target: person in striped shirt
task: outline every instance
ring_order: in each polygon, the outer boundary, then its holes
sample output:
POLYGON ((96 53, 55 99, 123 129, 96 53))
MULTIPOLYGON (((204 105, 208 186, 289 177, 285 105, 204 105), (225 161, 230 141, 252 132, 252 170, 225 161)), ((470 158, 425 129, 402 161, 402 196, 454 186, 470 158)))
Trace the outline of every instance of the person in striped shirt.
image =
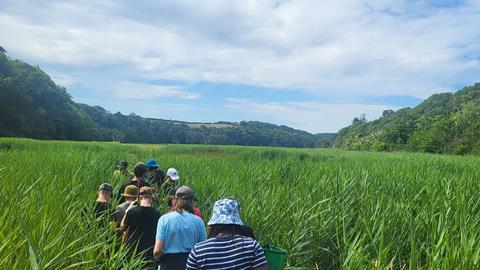
POLYGON ((208 223, 209 231, 207 240, 196 244, 189 254, 187 261, 186 270, 219 270, 223 269, 228 270, 267 270, 267 262, 263 250, 257 241, 249 237, 242 236, 237 233, 243 224, 240 218, 237 201, 232 199, 222 199, 215 203, 212 217, 208 223))

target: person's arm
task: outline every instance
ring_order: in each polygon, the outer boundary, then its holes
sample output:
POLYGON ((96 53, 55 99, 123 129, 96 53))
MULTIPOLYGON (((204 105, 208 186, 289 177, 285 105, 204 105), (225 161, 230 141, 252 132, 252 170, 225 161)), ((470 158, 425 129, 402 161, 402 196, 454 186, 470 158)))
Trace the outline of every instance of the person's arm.
POLYGON ((253 267, 251 267, 255 270, 268 270, 266 258, 265 257, 264 252, 262 248, 255 239, 254 241, 254 256, 253 267))
POLYGON ((157 229, 155 239, 156 239, 153 252, 154 258, 158 261, 160 258, 164 253, 165 243, 166 231, 165 220, 164 216, 163 216, 159 218, 157 225, 157 229))
POLYGON ((164 253, 163 254, 164 245, 164 241, 162 240, 156 240, 155 242, 153 254, 156 260, 158 261, 164 253))
POLYGON ((207 239, 207 235, 205 226, 203 220, 202 221, 199 217, 198 219, 200 220, 199 224, 200 232, 200 237, 199 242, 205 241, 207 239))
POLYGON ((131 221, 131 212, 128 213, 126 213, 122 219, 121 223, 120 224, 121 230, 123 231, 122 240, 125 242, 127 239, 128 241, 130 225, 131 221))
POLYGON ((186 266, 185 270, 198 270, 200 269, 197 262, 195 250, 195 246, 190 252, 189 256, 188 257, 186 266))

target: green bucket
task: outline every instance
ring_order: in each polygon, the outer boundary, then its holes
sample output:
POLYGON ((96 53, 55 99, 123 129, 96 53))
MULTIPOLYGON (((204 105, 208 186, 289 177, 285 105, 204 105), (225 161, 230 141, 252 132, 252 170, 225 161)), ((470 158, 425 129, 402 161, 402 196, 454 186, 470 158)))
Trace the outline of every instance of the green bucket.
POLYGON ((262 247, 267 261, 268 269, 271 270, 283 270, 285 265, 287 252, 281 248, 270 245, 266 245, 262 247))

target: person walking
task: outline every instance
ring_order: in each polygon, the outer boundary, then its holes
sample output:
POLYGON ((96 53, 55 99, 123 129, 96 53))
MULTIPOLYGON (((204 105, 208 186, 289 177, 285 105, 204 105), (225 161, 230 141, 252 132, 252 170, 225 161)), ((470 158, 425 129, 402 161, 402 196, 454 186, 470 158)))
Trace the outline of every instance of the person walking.
POLYGON ((104 183, 99 186, 99 188, 97 194, 97 200, 95 201, 93 209, 94 209, 95 217, 98 218, 105 216, 110 213, 112 206, 110 202, 111 196, 112 198, 113 188, 109 183, 104 183))
MULTIPOLYGON (((167 195, 167 205, 169 209, 168 212, 170 212, 175 211, 173 206, 176 201, 175 197, 176 191, 177 190, 174 186, 172 189, 170 189, 167 195)), ((196 198, 194 201, 193 210, 195 211, 192 213, 199 217, 203 220, 203 215, 200 209, 196 207, 196 198)))
POLYGON ((119 179, 122 183, 123 182, 129 181, 134 178, 134 174, 128 170, 128 162, 124 160, 120 160, 117 164, 117 170, 114 171, 114 177, 115 179, 119 179))
POLYGON ((129 246, 131 254, 142 254, 143 258, 147 263, 145 269, 155 269, 157 264, 154 260, 153 249, 155 242, 155 235, 158 221, 161 215, 159 211, 152 207, 154 199, 153 191, 151 187, 141 187, 138 196, 139 206, 130 209, 125 215, 123 231, 124 229, 124 241, 129 246))
POLYGON ((241 236, 236 233, 243 224, 240 218, 238 204, 235 200, 229 199, 223 199, 215 202, 212 217, 208 223, 209 231, 208 240, 196 244, 189 254, 187 261, 186 270, 205 270, 209 269, 250 270, 263 270, 267 269, 267 262, 263 250, 257 241, 249 237, 241 236))
MULTIPOLYGON (((112 195, 113 191, 113 187, 108 183, 104 183, 99 186, 97 193, 97 198, 93 205, 88 205, 83 208, 82 212, 83 218, 91 222, 93 217, 94 221, 92 224, 99 226, 107 225, 110 218, 110 214, 112 213, 112 206, 110 202, 112 195)), ((81 221, 79 219, 78 224, 81 224, 81 221)))
POLYGON ((112 227, 117 228, 119 227, 120 223, 125 215, 127 209, 137 198, 139 191, 138 187, 134 185, 130 185, 125 188, 125 192, 121 194, 125 201, 117 206, 115 209, 115 211, 112 216, 112 223, 113 221, 112 227))
POLYGON ((155 159, 148 159, 145 164, 147 169, 146 174, 144 181, 154 188, 156 190, 158 190, 161 186, 165 178, 165 174, 163 170, 162 171, 160 167, 155 159))
POLYGON ((178 172, 175 168, 170 168, 167 170, 167 174, 165 180, 161 186, 161 187, 167 195, 171 189, 175 189, 180 178, 178 172))
MULTIPOLYGON (((134 178, 128 181, 121 186, 118 194, 122 194, 124 193, 127 186, 132 185, 136 186, 139 189, 146 186, 151 186, 143 181, 147 169, 144 163, 138 162, 135 166, 133 172, 134 170, 134 178)), ((125 202, 125 198, 121 198, 119 203, 121 203, 125 202)))
POLYGON ((206 232, 204 223, 199 217, 193 214, 194 201, 196 198, 193 190, 187 186, 180 186, 175 193, 175 200, 173 204, 173 211, 162 216, 158 222, 154 253, 155 258, 159 260, 160 270, 172 270, 185 269, 187 258, 194 245, 206 239, 206 232))

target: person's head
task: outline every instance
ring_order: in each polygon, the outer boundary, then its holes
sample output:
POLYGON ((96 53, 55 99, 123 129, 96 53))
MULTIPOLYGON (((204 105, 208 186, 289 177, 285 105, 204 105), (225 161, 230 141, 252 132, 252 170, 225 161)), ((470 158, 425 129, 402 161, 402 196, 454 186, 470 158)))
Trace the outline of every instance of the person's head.
POLYGON ((104 183, 100 185, 97 193, 98 197, 98 200, 103 201, 108 201, 111 197, 113 192, 113 188, 111 184, 107 183, 104 183))
POLYGON ((147 171, 151 172, 158 169, 159 167, 158 163, 157 163, 156 159, 148 159, 145 164, 147 169, 147 171))
POLYGON ((118 160, 117 167, 120 170, 126 170, 128 167, 128 162, 124 160, 120 160, 119 162, 118 160))
POLYGON ((132 201, 136 200, 139 193, 139 190, 137 186, 133 185, 130 185, 125 188, 124 193, 120 194, 125 198, 126 201, 132 201))
POLYGON ((168 190, 168 198, 167 203, 168 207, 172 207, 174 201, 177 188, 175 187, 173 187, 168 190))
POLYGON ((178 181, 180 178, 178 172, 175 168, 169 168, 167 171, 166 176, 172 180, 174 181, 178 181))
POLYGON ((153 189, 150 187, 141 187, 138 194, 138 200, 140 205, 143 206, 151 206, 154 200, 153 189))
POLYGON ((146 172, 146 167, 144 163, 140 162, 139 162, 135 164, 134 171, 133 171, 136 178, 140 178, 144 177, 144 176, 146 172))
POLYGON ((194 206, 196 198, 195 194, 192 188, 191 188, 187 186, 181 186, 176 190, 174 199, 173 200, 173 210, 176 211, 180 213, 183 211, 194 213, 194 206))
POLYGON ((208 223, 209 231, 208 237, 215 237, 220 233, 224 233, 235 234, 235 233, 243 223, 240 217, 238 203, 236 200, 230 199, 221 199, 223 200, 216 201, 214 205, 212 217, 208 223))

